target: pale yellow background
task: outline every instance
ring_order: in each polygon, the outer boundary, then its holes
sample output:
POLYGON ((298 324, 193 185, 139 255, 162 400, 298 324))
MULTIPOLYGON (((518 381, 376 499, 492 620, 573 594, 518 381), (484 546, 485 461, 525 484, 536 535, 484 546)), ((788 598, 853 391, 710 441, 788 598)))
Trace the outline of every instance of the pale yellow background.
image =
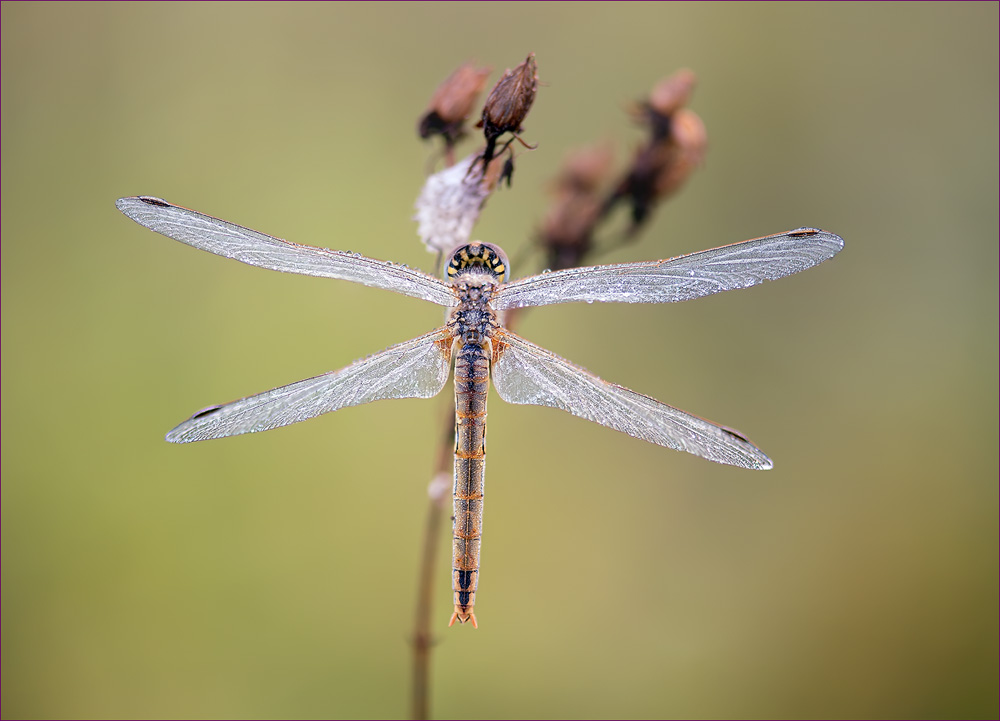
POLYGON ((569 147, 609 136, 624 159, 640 136, 622 110, 661 77, 686 65, 701 78, 692 105, 706 122, 711 146, 706 164, 636 245, 604 257, 607 262, 659 258, 810 224, 843 234, 848 246, 838 258, 798 277, 676 306, 563 306, 533 311, 520 328, 527 337, 610 379, 745 432, 776 460, 768 474, 731 469, 642 443, 553 410, 491 403, 488 484, 478 629, 448 628, 448 548, 440 546, 433 706, 438 717, 996 717, 998 713, 997 4, 491 4, 486 5, 2 4, 2 243, 3 717, 394 717, 407 713, 408 657, 418 546, 442 400, 381 402, 262 435, 176 448, 161 440, 168 429, 199 408, 326 371, 435 327, 442 314, 429 304, 345 283, 270 273, 197 252, 137 227, 113 208, 117 196, 147 193, 296 241, 355 251, 434 269, 416 239, 411 210, 432 150, 415 137, 416 120, 437 83, 465 58, 505 68, 536 52, 542 84, 524 136, 540 149, 520 157, 513 189, 491 199, 476 235, 520 255, 546 209, 546 184, 569 147))

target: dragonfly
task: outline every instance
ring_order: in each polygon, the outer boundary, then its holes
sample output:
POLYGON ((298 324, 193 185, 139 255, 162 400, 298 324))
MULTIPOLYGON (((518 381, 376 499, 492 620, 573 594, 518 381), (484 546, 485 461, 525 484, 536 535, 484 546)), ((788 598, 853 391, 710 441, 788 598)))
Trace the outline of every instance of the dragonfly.
POLYGON ((130 219, 158 233, 191 246, 253 266, 290 273, 345 280, 418 298, 446 308, 445 325, 331 372, 197 412, 166 435, 167 442, 186 443, 274 429, 344 408, 384 399, 434 397, 444 388, 454 367, 455 423, 453 505, 453 613, 449 624, 470 622, 478 628, 474 607, 479 577, 485 477, 487 395, 491 380, 498 395, 508 403, 554 407, 644 441, 738 467, 761 470, 773 468, 771 459, 739 432, 685 412, 601 378, 510 331, 502 322, 505 310, 572 302, 653 303, 677 302, 756 285, 808 269, 836 255, 843 247, 843 238, 816 228, 803 228, 663 260, 571 268, 508 281, 509 263, 498 245, 476 241, 460 245, 445 259, 443 279, 410 267, 357 254, 289 242, 146 195, 117 199, 116 207, 130 219))

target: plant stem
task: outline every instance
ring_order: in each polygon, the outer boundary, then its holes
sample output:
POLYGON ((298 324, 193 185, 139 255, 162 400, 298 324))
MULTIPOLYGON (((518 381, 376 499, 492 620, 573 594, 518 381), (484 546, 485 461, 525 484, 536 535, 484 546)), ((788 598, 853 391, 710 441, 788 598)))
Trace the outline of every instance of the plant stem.
POLYGON ((419 573, 415 625, 413 636, 413 666, 411 719, 430 719, 430 670, 433 639, 431 628, 431 611, 433 604, 435 577, 434 571, 447 493, 451 486, 450 466, 452 462, 454 443, 454 406, 448 403, 434 472, 429 489, 429 501, 425 524, 424 540, 419 573))

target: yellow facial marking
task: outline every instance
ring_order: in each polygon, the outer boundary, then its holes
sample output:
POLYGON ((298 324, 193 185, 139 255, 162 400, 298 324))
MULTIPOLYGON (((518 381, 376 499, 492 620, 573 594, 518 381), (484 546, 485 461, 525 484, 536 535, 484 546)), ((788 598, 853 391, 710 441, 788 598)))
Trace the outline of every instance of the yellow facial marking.
POLYGON ((454 252, 446 268, 447 276, 453 277, 462 272, 469 272, 484 271, 502 280, 507 271, 506 260, 499 249, 477 241, 461 247, 454 252))

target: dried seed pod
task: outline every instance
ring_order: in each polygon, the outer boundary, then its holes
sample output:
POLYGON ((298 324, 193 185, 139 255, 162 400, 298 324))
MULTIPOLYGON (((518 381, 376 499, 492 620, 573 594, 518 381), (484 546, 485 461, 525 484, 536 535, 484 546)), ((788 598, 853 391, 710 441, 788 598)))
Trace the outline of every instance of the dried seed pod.
POLYGON ((649 143, 638 149, 626 174, 605 203, 604 212, 606 213, 620 200, 626 200, 631 208, 632 222, 631 233, 644 223, 657 198, 656 189, 656 182, 663 169, 668 166, 673 150, 667 143, 649 143))
POLYGON ((594 228, 600 217, 603 203, 598 191, 606 184, 614 157, 613 147, 608 143, 574 151, 568 155, 553 186, 553 198, 539 231, 538 240, 545 250, 547 267, 554 270, 579 266, 591 248, 594 228))
POLYGON ((694 89, 697 79, 693 71, 682 69, 662 80, 653 88, 648 97, 633 107, 632 112, 637 121, 650 127, 654 142, 667 138, 670 134, 673 115, 687 103, 694 89))
POLYGON ((660 200, 667 198, 678 190, 688 178, 696 167, 703 161, 707 147, 707 133, 701 118, 691 110, 683 108, 674 113, 671 124, 670 144, 674 151, 668 161, 660 171, 656 180, 656 197, 660 200))
POLYGON ((485 103, 481 119, 476 126, 482 128, 487 145, 483 155, 483 165, 488 165, 495 155, 496 140, 503 134, 509 132, 515 135, 521 131, 521 124, 530 109, 535 97, 538 83, 537 70, 534 54, 530 54, 525 61, 512 70, 508 69, 493 88, 485 103))
POLYGON ((463 125, 484 88, 491 68, 477 68, 471 63, 465 63, 458 68, 435 90, 426 113, 419 119, 418 130, 420 137, 425 139, 435 135, 442 135, 447 146, 453 145, 464 134, 463 125))
POLYGON ((574 189, 578 191, 594 191, 600 185, 607 182, 609 173, 614 159, 614 147, 608 142, 600 144, 574 150, 565 158, 556 181, 557 188, 574 189))
POLYGON ((707 143, 707 136, 704 125, 698 115, 684 106, 689 99, 696 82, 696 77, 692 71, 683 69, 663 80, 654 87, 648 98, 635 109, 635 117, 650 129, 650 138, 638 150, 625 176, 605 203, 603 211, 606 215, 619 200, 626 200, 631 207, 632 224, 628 234, 634 234, 648 218, 655 205, 678 190, 703 159, 707 143))
POLYGON ((690 69, 681 69, 658 83, 652 90, 646 103, 649 108, 658 113, 665 116, 670 115, 682 107, 686 105, 697 81, 696 75, 690 69))
POLYGON ((591 248, 594 228, 600 217, 602 206, 601 200, 593 194, 564 193, 557 196, 552 203, 544 218, 539 232, 538 241, 545 251, 547 268, 557 270, 579 266, 591 248))

